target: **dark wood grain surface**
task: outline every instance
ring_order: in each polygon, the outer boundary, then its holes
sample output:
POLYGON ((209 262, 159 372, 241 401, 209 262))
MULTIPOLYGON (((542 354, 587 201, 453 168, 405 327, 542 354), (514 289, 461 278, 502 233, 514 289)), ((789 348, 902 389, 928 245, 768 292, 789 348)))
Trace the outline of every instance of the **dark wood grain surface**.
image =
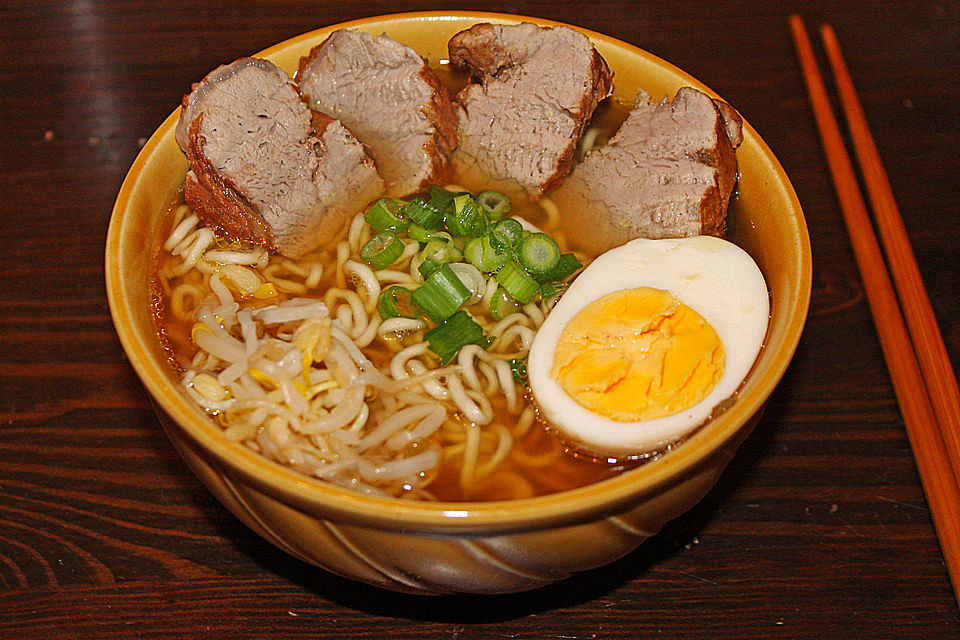
POLYGON ((825 20, 835 26, 885 162, 955 367, 960 360, 960 161, 960 4, 949 2, 522 2, 482 3, 304 2, 3 2, 0 6, 0 555, 0 638, 644 638, 960 638, 960 620, 808 107, 787 28, 788 13, 800 10, 812 27, 825 20), (201 487, 167 442, 111 326, 105 295, 102 253, 112 201, 140 146, 193 82, 215 66, 309 30, 350 19, 405 9, 486 9, 543 16, 597 30, 647 49, 693 74, 727 99, 755 126, 781 160, 803 203, 814 250, 814 296, 804 337, 758 428, 708 498, 629 556, 609 566, 536 592, 506 597, 420 598, 391 594, 334 577, 286 556, 247 530, 201 487))

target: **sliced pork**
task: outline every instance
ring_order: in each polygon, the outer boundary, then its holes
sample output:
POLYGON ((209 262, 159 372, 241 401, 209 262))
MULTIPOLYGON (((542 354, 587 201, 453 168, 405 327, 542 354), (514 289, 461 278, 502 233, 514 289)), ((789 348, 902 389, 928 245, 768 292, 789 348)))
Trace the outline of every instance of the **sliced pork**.
POLYGON ((588 121, 599 103, 612 92, 612 72, 585 35, 566 27, 539 27, 533 24, 503 25, 481 23, 455 35, 448 44, 451 62, 467 68, 480 82, 469 85, 458 94, 460 147, 454 156, 455 170, 468 181, 514 181, 535 196, 541 195, 563 179, 570 170, 576 146, 588 121))
POLYGON ((300 91, 312 108, 339 120, 368 148, 385 183, 388 194, 395 196, 407 195, 446 179, 450 153, 457 144, 455 111, 445 89, 426 61, 410 47, 383 35, 374 38, 368 33, 349 30, 337 30, 301 60, 297 77, 300 91))
POLYGON ((290 257, 299 257, 332 238, 343 228, 348 219, 382 191, 382 182, 360 143, 339 123, 327 118, 314 119, 286 73, 268 61, 245 57, 213 71, 184 97, 176 137, 189 162, 185 191, 186 200, 202 220, 228 237, 256 242, 290 257))
POLYGON ((734 150, 742 140, 742 120, 732 107, 690 87, 682 87, 673 99, 653 104, 646 93, 640 92, 634 107, 617 133, 607 145, 589 152, 568 178, 551 196, 562 212, 565 226, 583 240, 581 249, 596 254, 637 238, 659 238, 701 235, 723 236, 728 203, 737 178, 737 167, 734 150))

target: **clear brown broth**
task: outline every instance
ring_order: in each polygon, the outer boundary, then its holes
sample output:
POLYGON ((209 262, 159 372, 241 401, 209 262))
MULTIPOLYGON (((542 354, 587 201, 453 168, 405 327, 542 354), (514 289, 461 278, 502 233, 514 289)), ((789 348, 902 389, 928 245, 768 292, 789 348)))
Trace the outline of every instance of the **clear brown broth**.
MULTIPOLYGON (((459 480, 460 467, 459 458, 444 460, 427 490, 436 499, 446 501, 462 501, 467 500, 490 501, 520 497, 518 487, 523 486, 523 495, 544 495, 585 486, 612 476, 652 458, 656 455, 633 461, 600 460, 576 452, 563 442, 549 424, 537 422, 521 437, 515 440, 512 453, 491 475, 464 491, 459 480)), ((180 282, 178 278, 163 283, 159 275, 170 262, 178 260, 159 248, 153 280, 155 317, 158 337, 168 354, 171 367, 180 376, 198 350, 190 339, 192 321, 175 319, 167 311, 169 301, 164 293, 180 282)), ((599 130, 597 144, 603 144, 621 124, 629 111, 629 106, 610 97, 599 105, 589 125, 599 130)), ((543 210, 536 202, 512 193, 515 213, 539 226, 546 218, 543 210)), ((453 95, 465 86, 468 80, 468 75, 445 64, 434 68, 443 83, 453 95)), ((388 363, 392 353, 374 342, 365 354, 381 368, 388 363)), ((516 419, 506 409, 501 398, 491 402, 496 412, 492 423, 510 424, 516 419)), ((733 196, 728 217, 728 239, 737 242, 737 203, 733 196)), ((167 215, 172 222, 173 212, 183 201, 182 188, 168 208, 167 215)), ((574 235, 569 235, 569 250, 578 249, 574 235)), ((453 183, 470 182, 470 177, 454 176, 453 183)), ((317 297, 321 297, 330 281, 318 287, 317 297)))
MULTIPOLYGON (((496 471, 465 490, 460 481, 461 458, 444 459, 434 478, 426 489, 433 498, 444 501, 489 501, 548 494, 584 486, 615 475, 626 468, 636 466, 636 461, 599 460, 576 452, 565 444, 548 425, 538 420, 523 436, 515 439, 511 455, 497 467, 496 471)), ((175 277, 164 282, 160 274, 179 260, 160 248, 153 281, 155 317, 158 337, 167 352, 170 365, 176 375, 181 376, 198 350, 190 339, 193 320, 176 318, 169 311, 169 300, 166 294, 182 281, 183 277, 175 277)), ((363 351, 380 368, 387 368, 393 352, 375 341, 363 351)), ((503 398, 494 398, 490 400, 495 414, 490 424, 512 425, 517 417, 507 411, 503 398)), ((182 190, 168 208, 167 217, 172 220, 173 212, 183 201, 182 190)), ((315 296, 321 298, 331 282, 327 280, 316 289, 315 296)), ((290 296, 282 294, 268 302, 272 304, 290 296)), ((493 453, 485 448, 480 455, 493 453)), ((213 418, 219 422, 219 415, 212 413, 213 418)), ((525 396, 529 399, 529 391, 525 389, 525 396)))

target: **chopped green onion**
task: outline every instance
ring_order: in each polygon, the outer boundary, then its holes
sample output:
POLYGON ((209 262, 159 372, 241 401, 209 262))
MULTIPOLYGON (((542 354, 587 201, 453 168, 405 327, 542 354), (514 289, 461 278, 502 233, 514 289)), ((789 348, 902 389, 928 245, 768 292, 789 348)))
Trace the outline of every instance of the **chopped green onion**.
POLYGON ((418 270, 422 278, 425 280, 434 272, 441 266, 441 264, 430 260, 425 260, 418 265, 418 270))
POLYGON ((391 265, 403 254, 404 246, 402 242, 394 233, 388 232, 382 232, 370 239, 360 250, 359 254, 361 258, 365 260, 376 270, 383 269, 391 265))
POLYGON ((430 196, 429 203, 444 213, 453 207, 452 203, 454 198, 458 194, 438 187, 430 187, 429 192, 430 196))
POLYGON ((512 218, 507 218, 499 221, 495 224, 488 234, 492 245, 497 248, 503 250, 512 250, 521 239, 523 228, 519 220, 512 218))
POLYGON ((481 271, 486 272, 496 271, 512 257, 512 251, 508 250, 501 250, 494 247, 488 233, 481 237, 472 239, 468 241, 464 249, 464 256, 466 260, 481 271))
POLYGON ((506 292, 502 287, 498 287, 490 303, 490 311, 493 318, 498 321, 515 312, 520 308, 520 303, 506 292))
POLYGON ((487 220, 482 210, 470 194, 465 193, 453 197, 453 210, 445 213, 445 223, 448 230, 453 236, 479 236, 486 230, 487 220))
POLYGON ((454 262, 449 264, 451 269, 471 293, 471 298, 465 303, 469 305, 481 300, 486 288, 486 280, 483 275, 475 266, 462 262, 454 262))
POLYGON ((403 210, 403 214, 410 222, 418 225, 426 229, 437 229, 442 225, 444 213, 443 208, 437 206, 420 198, 415 198, 406 205, 403 210))
POLYGON ((559 282, 564 281, 583 266, 573 253, 568 253, 560 256, 557 265, 547 273, 535 277, 542 282, 559 282))
POLYGON ((522 238, 517 248, 517 256, 522 266, 532 273, 541 275, 549 272, 557 266, 560 258, 560 250, 556 242, 547 234, 539 232, 522 238))
POLYGON ((525 361, 517 359, 511 359, 509 362, 511 372, 516 383, 523 384, 527 382, 527 369, 525 361))
POLYGON ((365 221, 378 232, 382 233, 386 231, 395 232, 401 231, 406 229, 409 223, 407 219, 403 217, 402 210, 406 203, 402 200, 390 198, 382 198, 372 205, 366 212, 364 216, 365 221))
POLYGON ((421 243, 425 243, 431 239, 434 232, 412 222, 407 229, 407 233, 409 238, 421 243))
POLYGON ((449 266, 444 264, 427 278, 425 283, 412 292, 412 298, 414 302, 423 312, 429 318, 435 322, 439 323, 446 319, 471 297, 471 293, 449 266))
POLYGON ((511 260, 504 265, 496 274, 496 280, 506 291, 506 292, 519 301, 524 304, 531 301, 539 290, 539 283, 530 276, 516 260, 511 260))
POLYGON ((474 238, 466 243, 463 253, 465 259, 476 267, 481 257, 482 249, 481 238, 474 238))
POLYGON ((480 325, 475 322, 466 310, 459 310, 440 324, 426 332, 425 337, 428 343, 428 348, 440 358, 442 364, 449 363, 461 348, 469 344, 476 344, 484 347, 490 342, 480 325))
POLYGON ((410 290, 404 287, 397 285, 392 285, 382 290, 378 300, 377 309, 382 320, 398 317, 411 318, 418 318, 420 314, 412 299, 410 290))
POLYGON ((541 295, 544 299, 548 299, 556 295, 560 290, 555 282, 542 282, 541 285, 541 295))
POLYGON ((420 254, 422 259, 434 262, 439 264, 444 263, 458 261, 462 259, 462 253, 452 242, 442 238, 435 237, 429 240, 420 254))
POLYGON ((500 219, 511 210, 511 203, 509 198, 504 194, 494 191, 484 191, 477 196, 477 201, 481 209, 491 221, 496 221, 500 219))
POLYGON ((455 248, 454 239, 448 232, 437 230, 428 230, 424 229, 426 239, 422 241, 426 243, 435 240, 441 243, 446 243, 455 248))
POLYGON ((448 232, 444 231, 433 231, 431 236, 435 239, 442 240, 448 242, 453 242, 454 238, 448 232))

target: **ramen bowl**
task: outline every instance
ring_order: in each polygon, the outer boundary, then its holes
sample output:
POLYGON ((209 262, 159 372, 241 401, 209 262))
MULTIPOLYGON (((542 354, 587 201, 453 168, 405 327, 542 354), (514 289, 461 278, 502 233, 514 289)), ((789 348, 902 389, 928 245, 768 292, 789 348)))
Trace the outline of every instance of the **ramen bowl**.
MULTIPOLYGON (((192 470, 226 507, 263 538, 296 557, 336 574, 392 590, 422 594, 515 592, 536 588, 623 557, 668 522, 695 505, 711 488, 761 415, 765 402, 783 374, 798 343, 808 308, 811 283, 811 255, 805 222, 793 188, 776 158, 750 125, 744 122, 744 140, 737 152, 740 180, 735 210, 731 214, 737 240, 759 264, 770 290, 771 315, 764 348, 735 398, 723 412, 668 453, 634 469, 585 487, 540 497, 494 502, 430 502, 374 497, 334 486, 288 469, 229 439, 184 391, 158 339, 151 298, 152 258, 170 227, 164 213, 188 168, 173 136, 178 114, 174 112, 153 134, 133 164, 121 188, 111 217, 106 249, 106 274, 109 300, 116 329, 132 365, 151 396, 167 435, 192 470)), ((485 13, 413 13, 365 19, 304 34, 258 53, 292 74, 301 56, 337 29, 347 27, 390 36, 413 47, 434 63, 446 57, 446 43, 452 35, 479 22, 557 24, 546 20, 485 13)), ((584 31, 615 72, 615 96, 629 104, 640 87, 656 100, 686 85, 716 95, 688 74, 640 49, 601 34, 584 31)))

